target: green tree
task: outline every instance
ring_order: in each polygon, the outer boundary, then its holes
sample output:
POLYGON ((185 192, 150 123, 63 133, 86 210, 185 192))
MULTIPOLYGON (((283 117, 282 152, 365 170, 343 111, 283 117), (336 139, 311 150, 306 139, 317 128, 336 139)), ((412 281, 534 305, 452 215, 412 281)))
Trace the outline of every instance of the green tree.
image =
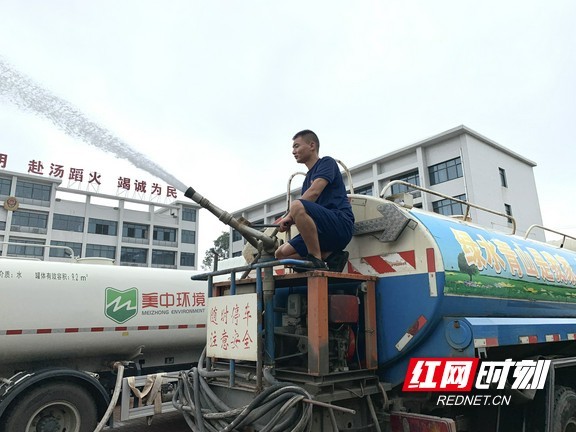
POLYGON ((458 264, 460 271, 469 275, 470 279, 470 281, 472 281, 472 277, 479 272, 478 268, 475 264, 469 265, 466 260, 464 253, 460 253, 458 256, 458 264))
POLYGON ((205 270, 212 270, 214 261, 215 254, 217 254, 219 259, 223 259, 228 258, 229 254, 230 242, 230 236, 228 231, 223 231, 219 237, 213 241, 214 246, 206 251, 205 256, 202 263, 202 268, 205 270))

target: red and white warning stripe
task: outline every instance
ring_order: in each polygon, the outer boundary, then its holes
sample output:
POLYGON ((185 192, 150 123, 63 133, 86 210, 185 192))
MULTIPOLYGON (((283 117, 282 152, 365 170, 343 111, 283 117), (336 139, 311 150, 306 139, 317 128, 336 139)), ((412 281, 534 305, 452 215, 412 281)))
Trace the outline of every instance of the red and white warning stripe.
POLYGON ((398 351, 402 351, 405 347, 414 337, 424 326, 428 320, 422 314, 413 324, 396 344, 395 346, 398 351))
POLYGON ((393 273, 408 273, 416 271, 416 265, 415 250, 401 252, 363 257, 359 260, 355 260, 354 264, 349 263, 348 269, 350 273, 355 273, 376 276, 393 273))
POLYGON ((494 347, 499 345, 498 338, 481 338, 477 339, 474 339, 474 344, 475 348, 481 348, 494 347))
POLYGON ((531 335, 527 336, 520 336, 519 338, 519 342, 522 344, 530 344, 537 343, 538 341, 538 337, 535 335, 531 335))
MULTIPOLYGON (((416 255, 415 250, 411 250, 389 254, 362 257, 360 260, 354 260, 354 263, 348 262, 348 273, 361 274, 373 276, 378 276, 396 274, 406 274, 415 273, 416 269, 416 255)), ((433 248, 426 249, 426 262, 427 266, 426 270, 428 274, 430 296, 435 297, 438 295, 438 289, 436 275, 436 261, 435 252, 433 248)))
POLYGON ((561 341, 561 335, 559 334, 550 334, 545 336, 546 342, 552 342, 561 341))
POLYGON ((429 282, 430 297, 437 297, 438 293, 436 274, 435 254, 433 248, 429 248, 426 250, 427 262, 427 267, 429 282))
POLYGON ((0 336, 26 335, 49 334, 57 334, 90 333, 116 332, 135 331, 166 330, 188 329, 201 328, 205 328, 206 324, 199 324, 191 325, 182 324, 178 325, 169 325, 147 326, 127 326, 105 327, 88 327, 84 328, 78 327, 59 328, 25 329, 16 329, 0 330, 0 336))

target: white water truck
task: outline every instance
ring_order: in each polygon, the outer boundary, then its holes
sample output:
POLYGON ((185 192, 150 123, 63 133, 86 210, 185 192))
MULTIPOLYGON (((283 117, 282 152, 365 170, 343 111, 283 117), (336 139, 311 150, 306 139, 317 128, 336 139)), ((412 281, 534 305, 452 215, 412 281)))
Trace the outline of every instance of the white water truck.
POLYGON ((0 260, 0 429, 6 432, 59 431, 92 431, 108 405, 116 377, 115 362, 126 362, 126 372, 139 375, 187 368, 196 362, 205 344, 205 317, 206 283, 190 281, 191 272, 161 269, 67 262, 48 262, 6 258, 0 260))

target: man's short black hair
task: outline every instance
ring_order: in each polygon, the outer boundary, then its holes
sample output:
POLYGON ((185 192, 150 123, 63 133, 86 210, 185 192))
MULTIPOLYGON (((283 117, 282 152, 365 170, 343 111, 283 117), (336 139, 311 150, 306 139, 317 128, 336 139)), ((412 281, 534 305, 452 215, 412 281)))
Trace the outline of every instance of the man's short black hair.
POLYGON ((319 149, 319 145, 320 145, 318 136, 312 131, 310 130, 302 130, 294 135, 293 140, 298 139, 296 138, 302 137, 305 141, 309 143, 309 142, 313 141, 317 144, 317 149, 319 149))

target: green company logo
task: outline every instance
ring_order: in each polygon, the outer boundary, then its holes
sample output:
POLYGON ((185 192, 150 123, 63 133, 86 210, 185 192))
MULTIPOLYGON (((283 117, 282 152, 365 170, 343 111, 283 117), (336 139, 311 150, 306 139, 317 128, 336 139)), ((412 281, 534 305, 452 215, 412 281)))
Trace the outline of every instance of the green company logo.
POLYGON ((108 287, 105 294, 106 302, 105 315, 117 323, 121 324, 136 316, 138 309, 138 292, 137 288, 133 288, 123 291, 108 287))

